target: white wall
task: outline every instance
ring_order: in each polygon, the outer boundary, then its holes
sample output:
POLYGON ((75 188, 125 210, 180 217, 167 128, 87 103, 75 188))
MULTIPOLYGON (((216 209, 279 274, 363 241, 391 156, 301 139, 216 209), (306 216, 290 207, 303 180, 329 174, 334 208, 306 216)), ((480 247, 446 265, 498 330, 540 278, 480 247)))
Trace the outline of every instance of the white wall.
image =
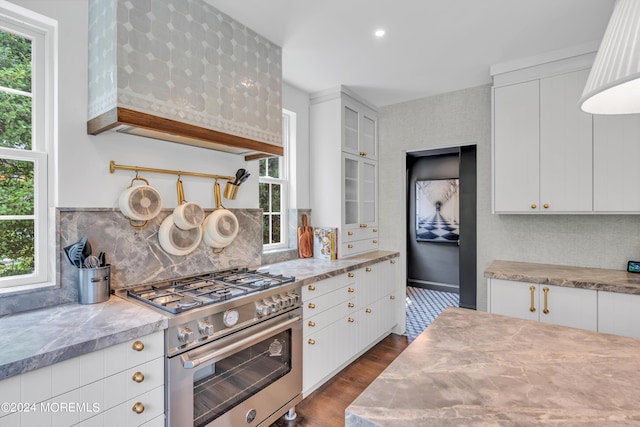
POLYGON ((296 142, 294 147, 290 147, 289 156, 291 156, 290 169, 291 176, 294 177, 290 191, 289 207, 293 209, 310 209, 310 203, 309 190, 310 186, 309 169, 310 171, 309 158, 309 94, 289 85, 283 84, 283 108, 296 113, 296 142))

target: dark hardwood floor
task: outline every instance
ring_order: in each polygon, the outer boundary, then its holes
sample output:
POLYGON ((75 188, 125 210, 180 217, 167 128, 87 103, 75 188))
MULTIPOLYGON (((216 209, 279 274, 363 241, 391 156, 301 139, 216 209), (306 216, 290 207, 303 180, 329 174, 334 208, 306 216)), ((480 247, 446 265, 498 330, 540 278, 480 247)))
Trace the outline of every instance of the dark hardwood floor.
POLYGON ((296 406, 297 417, 295 421, 288 422, 281 418, 270 427, 335 427, 344 426, 344 412, 348 405, 409 345, 407 336, 391 334, 359 358, 345 368, 334 377, 315 391, 296 406))

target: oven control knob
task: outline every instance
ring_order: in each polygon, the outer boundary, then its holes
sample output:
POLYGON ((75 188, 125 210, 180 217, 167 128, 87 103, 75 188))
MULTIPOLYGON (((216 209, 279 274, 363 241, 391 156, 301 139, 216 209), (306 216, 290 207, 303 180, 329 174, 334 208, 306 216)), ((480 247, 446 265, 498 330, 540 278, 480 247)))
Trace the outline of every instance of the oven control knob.
POLYGON ((299 304, 300 302, 300 296, 297 294, 293 293, 289 295, 291 297, 294 304, 299 304))
POLYGON ((270 312, 273 313, 277 312, 279 308, 278 305, 272 297, 270 301, 267 301, 267 303, 270 309, 270 312))
POLYGON ((182 343, 188 343, 194 340, 193 332, 190 328, 186 327, 180 327, 178 331, 178 340, 182 343))
POLYGON ((198 323, 198 328, 201 335, 208 336, 212 335, 214 331, 214 327, 213 326, 210 322, 206 321, 201 321, 199 322, 198 323))
POLYGON ((265 316, 269 315, 270 311, 269 307, 263 302, 256 304, 256 313, 258 318, 261 318, 265 316))

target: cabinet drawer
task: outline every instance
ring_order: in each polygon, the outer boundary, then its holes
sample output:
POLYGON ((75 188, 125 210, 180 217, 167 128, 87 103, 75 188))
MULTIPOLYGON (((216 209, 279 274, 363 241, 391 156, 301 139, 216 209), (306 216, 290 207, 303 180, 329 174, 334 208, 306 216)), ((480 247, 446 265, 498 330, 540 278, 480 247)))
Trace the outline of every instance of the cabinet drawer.
POLYGON ((376 238, 369 239, 349 242, 346 243, 344 242, 340 244, 340 249, 338 255, 339 258, 343 258, 360 253, 376 250, 378 249, 378 239, 376 238))
POLYGON ((109 376, 127 369, 147 362, 156 358, 164 356, 164 331, 158 331, 156 333, 128 341, 108 348, 104 350, 105 354, 105 376, 109 376))
POLYGON ((353 297, 345 301, 342 301, 326 310, 313 316, 305 317, 303 327, 303 336, 306 337, 330 325, 336 321, 336 319, 342 318, 348 316, 356 311, 356 305, 355 298, 353 297))
POLYGON ((355 285, 347 285, 328 293, 304 302, 303 314, 305 319, 310 319, 320 313, 334 306, 344 303, 349 299, 355 296, 355 285))
POLYGON ((362 240, 378 239, 378 226, 375 227, 355 228, 353 229, 341 230, 340 241, 343 242, 350 242, 362 240))
POLYGON ((142 395, 127 401, 96 416, 84 421, 78 425, 84 427, 107 427, 111 426, 126 427, 140 426, 161 416, 164 412, 164 387, 160 386, 142 395), (142 413, 136 413, 133 408, 137 404, 141 404, 142 413))
POLYGON ((355 280, 352 274, 347 273, 336 276, 310 284, 306 285, 302 287, 302 300, 305 302, 322 295, 355 282, 355 280))
POLYGON ((103 409, 106 410, 118 405, 129 399, 139 396, 151 390, 164 384, 164 358, 159 358, 154 360, 119 373, 104 379, 104 402, 103 409))

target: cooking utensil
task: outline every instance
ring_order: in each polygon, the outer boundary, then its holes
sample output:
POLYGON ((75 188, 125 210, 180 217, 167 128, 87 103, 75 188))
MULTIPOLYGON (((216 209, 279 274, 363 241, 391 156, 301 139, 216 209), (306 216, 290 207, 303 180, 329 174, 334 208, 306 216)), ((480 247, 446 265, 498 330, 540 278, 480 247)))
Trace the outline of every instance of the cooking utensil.
POLYGON ((177 183, 178 205, 173 212, 173 220, 178 227, 184 230, 189 230, 202 225, 205 217, 205 213, 202 207, 195 203, 185 201, 184 192, 182 181, 179 177, 177 183))
POLYGON ((148 224, 148 221, 156 217, 162 208, 162 198, 159 192, 148 184, 150 183, 145 179, 137 176, 132 179, 130 186, 125 189, 119 196, 119 206, 121 211, 129 220, 131 226, 135 228, 142 228, 148 224), (134 186, 134 181, 141 181, 145 183, 144 185, 138 185, 134 186), (143 221, 143 224, 134 224, 133 221, 143 221))
POLYGON ((158 237, 160 245, 164 251, 170 254, 178 256, 184 256, 194 251, 200 243, 203 232, 202 227, 198 226, 189 230, 184 230, 176 226, 173 214, 169 214, 162 222, 158 232, 158 237))
POLYGON ((229 245, 235 238, 239 230, 239 224, 235 215, 224 207, 221 202, 220 187, 217 180, 214 185, 214 195, 216 206, 215 210, 207 216, 202 226, 203 232, 207 237, 204 243, 213 248, 223 248, 229 245))
POLYGON ((303 225, 298 228, 298 234, 299 256, 302 258, 309 258, 313 256, 313 229, 307 223, 308 219, 306 214, 302 214, 302 219, 303 225))
POLYGON ((236 178, 234 182, 232 183, 235 185, 239 185, 240 181, 245 174, 246 174, 246 170, 242 168, 240 168, 236 173, 236 178))
POLYGON ((64 250, 70 262, 75 266, 81 269, 84 261, 83 254, 83 250, 87 242, 87 238, 83 237, 77 242, 64 248, 64 250))
POLYGON ((106 257, 104 252, 100 252, 98 256, 99 261, 100 265, 100 267, 102 267, 106 266, 106 257))
POLYGON ((100 262, 98 257, 93 255, 89 255, 84 261, 83 264, 84 268, 90 268, 94 269, 100 267, 100 262))
POLYGON ((82 260, 83 264, 86 258, 87 259, 92 253, 92 248, 90 242, 87 240, 85 240, 85 243, 83 247, 82 248, 82 260))
POLYGON ((247 173, 244 174, 240 180, 237 185, 239 185, 243 183, 248 179, 251 174, 247 172, 247 173))

